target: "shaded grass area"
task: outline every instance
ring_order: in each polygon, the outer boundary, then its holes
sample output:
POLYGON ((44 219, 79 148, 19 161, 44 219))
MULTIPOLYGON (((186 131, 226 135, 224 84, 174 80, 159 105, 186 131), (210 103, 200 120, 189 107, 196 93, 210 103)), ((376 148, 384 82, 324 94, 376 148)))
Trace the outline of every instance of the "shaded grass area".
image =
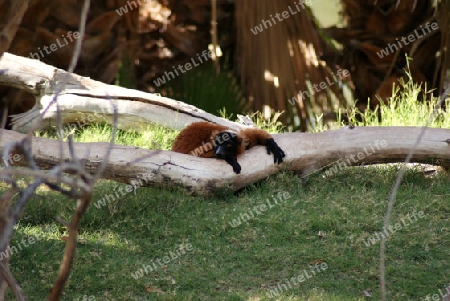
MULTIPOLYGON (((381 229, 387 198, 396 170, 395 166, 376 166, 364 168, 348 168, 333 176, 325 178, 322 174, 314 174, 305 182, 289 172, 283 172, 238 193, 215 198, 188 196, 184 191, 153 188, 140 188, 99 208, 92 204, 81 224, 77 256, 63 300, 82 300, 82 296, 93 296, 98 300, 277 300, 269 297, 270 289, 281 287, 279 300, 363 300, 363 293, 368 292, 379 300, 378 277, 379 243, 367 244, 381 229), (160 265, 155 262, 187 243, 194 249, 160 265), (157 268, 136 279, 132 274, 153 262, 157 268), (316 262, 326 263, 327 268, 312 275, 311 269, 316 262), (290 278, 304 275, 306 271, 311 277, 295 285, 290 278), (258 214, 254 207, 269 203, 273 206, 258 214), (290 197, 275 204, 279 192, 289 193, 290 197), (242 224, 232 227, 233 221, 239 218, 242 224), (245 214, 251 217, 246 221, 241 221, 245 214)), ((450 183, 448 175, 442 174, 429 179, 419 168, 408 171, 399 193, 392 220, 393 225, 414 211, 423 211, 424 215, 389 236, 387 247, 387 276, 390 299, 400 300, 417 299, 444 289, 450 267, 449 215, 450 183)), ((69 218, 74 205, 52 192, 41 189, 29 203, 10 246, 23 246, 12 257, 12 270, 23 286, 30 300, 44 300, 56 275, 64 246, 65 229, 56 221, 56 217, 69 218), (37 236, 41 239, 25 248, 22 241, 37 236)), ((93 203, 123 185, 102 180, 96 187, 93 203)))
MULTIPOLYGON (((76 258, 63 300, 351 300, 380 299, 378 273, 380 232, 390 190, 399 165, 378 165, 367 167, 347 167, 330 176, 318 171, 305 180, 288 171, 278 173, 237 193, 211 197, 192 196, 180 189, 141 187, 126 195, 106 199, 127 185, 104 180, 97 183, 91 206, 82 221, 76 258), (177 254, 181 246, 191 246, 192 250, 177 254), (290 197, 280 199, 280 193, 290 197)), ((405 178, 400 187, 391 222, 386 251, 388 294, 389 300, 420 300, 441 292, 449 282, 450 258, 449 220, 450 178, 448 172, 430 173, 419 166, 407 170, 405 178)), ((11 243, 16 249, 10 257, 12 271, 23 287, 29 300, 45 300, 56 276, 64 247, 65 229, 56 218, 70 219, 75 204, 44 188, 40 188, 27 205, 11 243)), ((382 107, 383 120, 379 122, 377 112, 365 112, 362 124, 350 115, 350 120, 357 125, 423 125, 433 106, 416 102, 414 92, 403 96, 405 101, 382 107)), ((168 149, 177 133, 156 125, 143 132, 118 131, 116 143, 155 149, 168 149)), ((108 141, 112 129, 106 125, 93 125, 86 128, 73 130, 75 141, 108 141)), ((448 112, 439 111, 432 127, 450 128, 448 112)), ((271 123, 259 122, 260 126, 275 130, 280 128, 275 116, 271 123)), ((49 131, 37 134, 42 137, 55 138, 55 132, 49 131)), ((6 190, 6 184, 1 183, 0 191, 6 190)), ((19 179, 22 187, 28 179, 19 179)))

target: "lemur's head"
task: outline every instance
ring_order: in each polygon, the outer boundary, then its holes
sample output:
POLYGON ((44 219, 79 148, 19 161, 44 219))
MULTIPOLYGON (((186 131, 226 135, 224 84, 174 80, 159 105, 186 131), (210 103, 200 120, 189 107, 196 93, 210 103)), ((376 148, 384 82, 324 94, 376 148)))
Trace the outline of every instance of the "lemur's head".
POLYGON ((242 138, 240 138, 236 132, 229 130, 223 131, 216 134, 214 138, 214 142, 215 156, 220 159, 224 160, 231 165, 232 165, 233 169, 236 173, 240 173, 241 168, 237 161, 238 149, 242 143, 242 138))
POLYGON ((223 131, 215 135, 214 139, 214 143, 215 153, 217 158, 224 159, 228 156, 232 156, 236 157, 238 153, 237 150, 241 143, 242 139, 239 138, 237 133, 229 130, 223 131))

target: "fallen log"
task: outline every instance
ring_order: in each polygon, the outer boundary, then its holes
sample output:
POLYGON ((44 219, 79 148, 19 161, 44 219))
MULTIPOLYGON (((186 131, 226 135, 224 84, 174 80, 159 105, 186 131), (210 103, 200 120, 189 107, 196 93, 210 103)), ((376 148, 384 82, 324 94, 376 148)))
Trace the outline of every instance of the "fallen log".
MULTIPOLYGON (((346 127, 341 129, 318 133, 287 133, 274 135, 275 140, 286 153, 286 162, 280 165, 273 164, 273 156, 267 154, 264 147, 255 147, 241 155, 238 160, 242 168, 241 174, 235 174, 230 166, 222 160, 201 158, 167 151, 142 149, 136 147, 114 145, 102 177, 120 182, 141 186, 183 187, 196 194, 210 194, 235 191, 269 176, 283 169, 291 170, 306 174, 334 165, 333 173, 337 173, 346 166, 394 162, 402 162, 413 147, 421 129, 417 127, 346 127)), ((425 133, 410 162, 425 163, 450 167, 450 129, 427 128, 425 133)), ((33 137, 32 155, 37 165, 43 169, 49 169, 63 161, 71 161, 67 144, 63 142, 63 148, 61 153, 59 141, 33 137)), ((95 174, 110 144, 98 142, 96 143, 75 143, 75 152, 90 172, 95 174)), ((0 148, 2 152, 6 145, 24 139, 26 135, 12 131, 0 130, 0 148)), ((9 160, 10 165, 23 165, 25 161, 20 154, 16 154, 16 160, 9 160)), ((8 168, 0 172, 14 173, 14 169, 8 168)), ((15 158, 10 153, 9 158, 15 158)))
POLYGON ((12 117, 12 129, 21 132, 27 132, 32 128, 43 128, 57 125, 57 106, 52 104, 43 116, 43 122, 36 124, 38 117, 49 105, 53 101, 59 84, 68 78, 68 83, 58 97, 58 105, 62 123, 74 123, 83 124, 99 122, 112 123, 114 113, 112 104, 116 105, 118 116, 118 127, 124 129, 145 129, 151 122, 175 129, 180 129, 193 122, 200 121, 208 121, 237 129, 239 125, 226 119, 215 116, 191 105, 158 95, 106 84, 59 69, 37 60, 18 56, 8 53, 4 53, 0 60, 0 85, 8 86, 21 89, 36 96, 36 105, 29 111, 12 117))

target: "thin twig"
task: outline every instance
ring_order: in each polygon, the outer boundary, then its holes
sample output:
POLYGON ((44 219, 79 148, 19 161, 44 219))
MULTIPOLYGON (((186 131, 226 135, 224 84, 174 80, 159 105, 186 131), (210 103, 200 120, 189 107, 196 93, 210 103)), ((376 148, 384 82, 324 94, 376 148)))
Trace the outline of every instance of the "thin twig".
MULTIPOLYGON (((390 193, 389 197, 388 206, 384 218, 383 225, 383 229, 387 229, 389 224, 393 209, 394 204, 396 200, 398 189, 404 177, 406 169, 406 164, 410 162, 413 156, 415 151, 420 143, 426 130, 438 111, 441 107, 446 99, 447 96, 450 96, 450 86, 441 96, 439 101, 434 108, 433 112, 430 115, 426 123, 422 128, 417 138, 415 143, 405 159, 404 164, 397 173, 396 178, 390 193)), ((380 273, 380 279, 381 299, 384 301, 388 300, 387 299, 386 283, 385 266, 385 260, 386 238, 382 235, 380 243, 380 261, 379 265, 380 273)))
POLYGON ((118 116, 117 106, 112 103, 111 101, 111 103, 113 107, 113 116, 112 131, 109 146, 107 149, 106 153, 98 169, 96 174, 91 180, 90 184, 93 185, 99 179, 100 179, 103 173, 106 168, 107 163, 109 160, 112 148, 113 148, 114 143, 117 130, 117 126, 118 116))
POLYGON ((19 200, 15 203, 14 207, 10 210, 9 217, 5 222, 2 230, 3 230, 2 236, 0 238, 0 250, 4 250, 6 247, 12 235, 14 227, 20 215, 28 201, 38 187, 43 183, 43 179, 38 179, 24 190, 20 192, 19 200))
MULTIPOLYGON (((69 78, 75 69, 81 52, 81 47, 85 33, 86 22, 89 9, 90 5, 90 0, 85 0, 82 10, 79 30, 80 38, 76 40, 73 54, 67 72, 63 78, 60 84, 56 87, 53 99, 45 109, 44 108, 37 120, 31 128, 30 126, 29 135, 30 135, 35 131, 42 121, 46 113, 52 105, 56 103, 58 98, 60 94, 64 89, 67 84, 69 78)), ((55 68, 54 75, 54 79, 56 76, 57 70, 55 68)))
POLYGON ((72 265, 76 250, 77 243, 78 227, 85 212, 89 206, 92 194, 86 194, 83 198, 77 201, 77 206, 76 211, 73 216, 69 224, 68 230, 69 236, 66 242, 63 259, 60 265, 59 271, 48 300, 51 301, 55 301, 60 300, 60 298, 66 282, 70 274, 70 270, 72 265))
MULTIPOLYGON (((86 189, 82 189, 83 196, 77 200, 77 208, 68 227, 69 237, 66 242, 63 259, 60 265, 59 271, 49 297, 49 301, 55 301, 60 299, 66 282, 69 276, 75 254, 77 241, 78 227, 82 217, 89 206, 92 196, 93 183, 83 183, 87 186, 86 189)), ((90 0, 85 0, 81 16, 79 32, 81 38, 77 40, 72 58, 68 69, 68 73, 64 78, 63 84, 60 87, 61 90, 57 90, 54 100, 56 100, 58 95, 65 86, 69 78, 69 74, 73 72, 76 66, 81 50, 81 45, 84 36, 87 17, 90 5, 90 0)), ((80 172, 78 174, 80 178, 89 179, 90 177, 85 175, 86 171, 79 163, 75 155, 73 144, 73 141, 70 136, 69 141, 69 150, 75 165, 79 165, 80 172)), ((58 127, 62 126, 61 118, 58 121, 58 127)), ((82 182, 79 178, 77 182, 82 182)), ((115 118, 115 124, 117 119, 115 118)), ((109 155, 110 150, 108 150, 109 155)))
POLYGON ((27 176, 44 179, 46 183, 51 181, 55 182, 59 182, 66 185, 71 186, 75 185, 81 189, 85 190, 89 190, 89 186, 84 182, 78 179, 70 177, 64 176, 59 176, 61 171, 66 172, 71 172, 78 171, 82 168, 79 166, 75 166, 70 163, 65 163, 61 166, 55 166, 50 172, 46 172, 39 170, 28 170, 8 169, 4 169, 0 175, 0 180, 6 180, 5 175, 9 176, 14 175, 27 176))
POLYGON ((0 263, 0 279, 2 279, 6 281, 6 282, 9 286, 15 297, 16 301, 25 301, 27 300, 25 296, 23 291, 7 265, 8 261, 1 260, 0 263))

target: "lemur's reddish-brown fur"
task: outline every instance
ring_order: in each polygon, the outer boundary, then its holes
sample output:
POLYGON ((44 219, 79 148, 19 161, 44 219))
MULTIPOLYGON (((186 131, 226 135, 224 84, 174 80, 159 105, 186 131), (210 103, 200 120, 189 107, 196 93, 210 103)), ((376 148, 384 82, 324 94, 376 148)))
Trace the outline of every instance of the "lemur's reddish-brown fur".
MULTIPOLYGON (((210 158, 215 158, 214 142, 214 138, 219 132, 226 131, 236 132, 227 127, 207 122, 195 122, 182 130, 176 138, 172 146, 172 151, 181 153, 194 155, 199 157, 210 158)), ((245 150, 257 145, 266 145, 266 140, 273 137, 268 132, 260 129, 252 128, 242 129, 237 132, 238 140, 241 143, 237 153, 241 155, 245 150)))

